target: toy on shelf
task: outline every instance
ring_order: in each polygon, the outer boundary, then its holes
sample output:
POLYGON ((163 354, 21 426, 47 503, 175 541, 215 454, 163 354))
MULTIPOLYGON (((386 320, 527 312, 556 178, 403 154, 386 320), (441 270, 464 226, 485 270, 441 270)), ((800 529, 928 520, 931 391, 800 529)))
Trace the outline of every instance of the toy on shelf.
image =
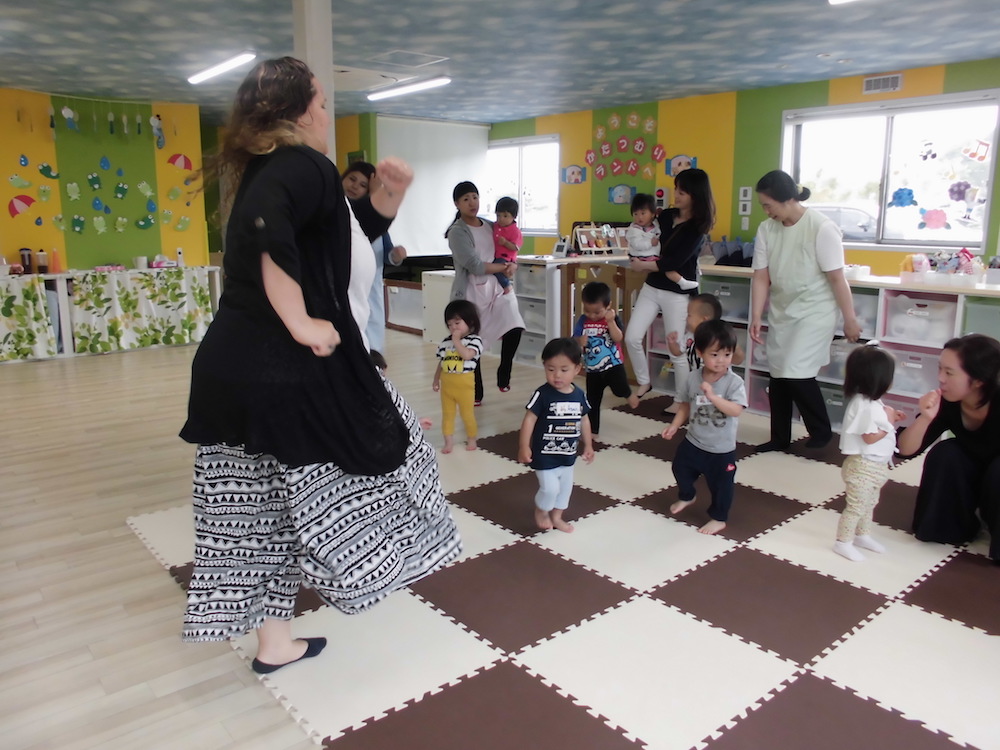
POLYGON ((973 285, 982 279, 985 274, 983 262, 965 247, 953 254, 944 250, 931 256, 919 253, 906 256, 902 262, 900 277, 904 283, 923 283, 950 284, 962 286, 973 285))
POLYGON ((575 244, 581 255, 610 255, 624 253, 628 245, 625 239, 625 228, 615 228, 608 224, 599 225, 595 223, 590 223, 575 227, 575 244))

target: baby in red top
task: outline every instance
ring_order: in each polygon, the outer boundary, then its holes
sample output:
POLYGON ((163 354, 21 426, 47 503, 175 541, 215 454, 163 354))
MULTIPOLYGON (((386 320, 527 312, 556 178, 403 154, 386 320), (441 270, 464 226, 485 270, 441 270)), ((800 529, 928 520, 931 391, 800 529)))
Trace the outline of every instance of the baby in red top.
MULTIPOLYGON (((504 197, 497 201, 495 212, 497 219, 493 229, 493 234, 495 246, 495 254, 494 263, 516 263, 518 252, 523 243, 523 236, 516 223, 516 219, 518 212, 518 203, 514 198, 504 197)), ((494 274, 500 284, 504 289, 504 295, 512 292, 511 281, 502 271, 494 274)))

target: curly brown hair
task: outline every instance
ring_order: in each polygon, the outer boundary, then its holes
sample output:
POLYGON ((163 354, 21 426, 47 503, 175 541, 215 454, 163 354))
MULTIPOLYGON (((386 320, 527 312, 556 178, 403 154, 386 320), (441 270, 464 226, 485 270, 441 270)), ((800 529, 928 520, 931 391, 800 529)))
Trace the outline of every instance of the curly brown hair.
POLYGON ((196 173, 195 178, 203 176, 209 181, 218 179, 222 185, 223 214, 238 185, 249 161, 256 156, 269 153, 279 146, 302 144, 303 140, 296 122, 307 110, 316 93, 311 70, 303 61, 288 56, 259 62, 248 74, 239 87, 217 153, 208 158, 200 174, 196 173))

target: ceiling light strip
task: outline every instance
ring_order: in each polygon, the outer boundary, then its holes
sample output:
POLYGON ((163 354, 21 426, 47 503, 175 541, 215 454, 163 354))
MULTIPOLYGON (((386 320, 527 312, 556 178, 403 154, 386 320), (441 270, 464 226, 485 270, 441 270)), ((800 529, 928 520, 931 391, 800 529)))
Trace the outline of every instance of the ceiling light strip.
POLYGON ((370 101, 376 101, 388 98, 417 92, 446 85, 450 83, 452 78, 442 76, 414 83, 378 91, 368 95, 367 98, 370 101))
POLYGON ((207 69, 193 75, 187 79, 190 84, 198 84, 229 71, 255 59, 257 54, 250 52, 245 52, 207 69))

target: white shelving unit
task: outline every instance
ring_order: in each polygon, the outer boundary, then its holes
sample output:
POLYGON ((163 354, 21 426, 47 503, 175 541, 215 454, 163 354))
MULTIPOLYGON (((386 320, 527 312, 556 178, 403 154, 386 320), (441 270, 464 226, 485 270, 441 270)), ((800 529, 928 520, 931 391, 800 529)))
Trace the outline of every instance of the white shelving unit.
MULTIPOLYGON (((869 276, 850 281, 855 311, 862 328, 861 342, 875 338, 896 357, 896 373, 893 386, 883 400, 907 414, 906 424, 916 416, 918 397, 937 386, 937 364, 942 345, 952 337, 974 332, 1000 338, 1000 284, 957 285, 966 280, 960 277, 944 277, 939 284, 902 284, 898 278, 869 276)), ((703 292, 715 294, 723 305, 723 318, 733 324, 744 338, 749 321, 752 269, 704 265, 701 269, 703 292)), ((839 427, 845 404, 843 389, 844 362, 855 345, 840 337, 831 342, 831 362, 820 371, 818 378, 834 427, 839 427)), ((769 414, 767 393, 768 369, 765 350, 747 338, 746 377, 750 412, 769 414)), ((651 359, 657 347, 650 345, 651 359)), ((766 310, 763 335, 766 339, 766 310)), ((843 336, 839 325, 836 335, 843 336)))

